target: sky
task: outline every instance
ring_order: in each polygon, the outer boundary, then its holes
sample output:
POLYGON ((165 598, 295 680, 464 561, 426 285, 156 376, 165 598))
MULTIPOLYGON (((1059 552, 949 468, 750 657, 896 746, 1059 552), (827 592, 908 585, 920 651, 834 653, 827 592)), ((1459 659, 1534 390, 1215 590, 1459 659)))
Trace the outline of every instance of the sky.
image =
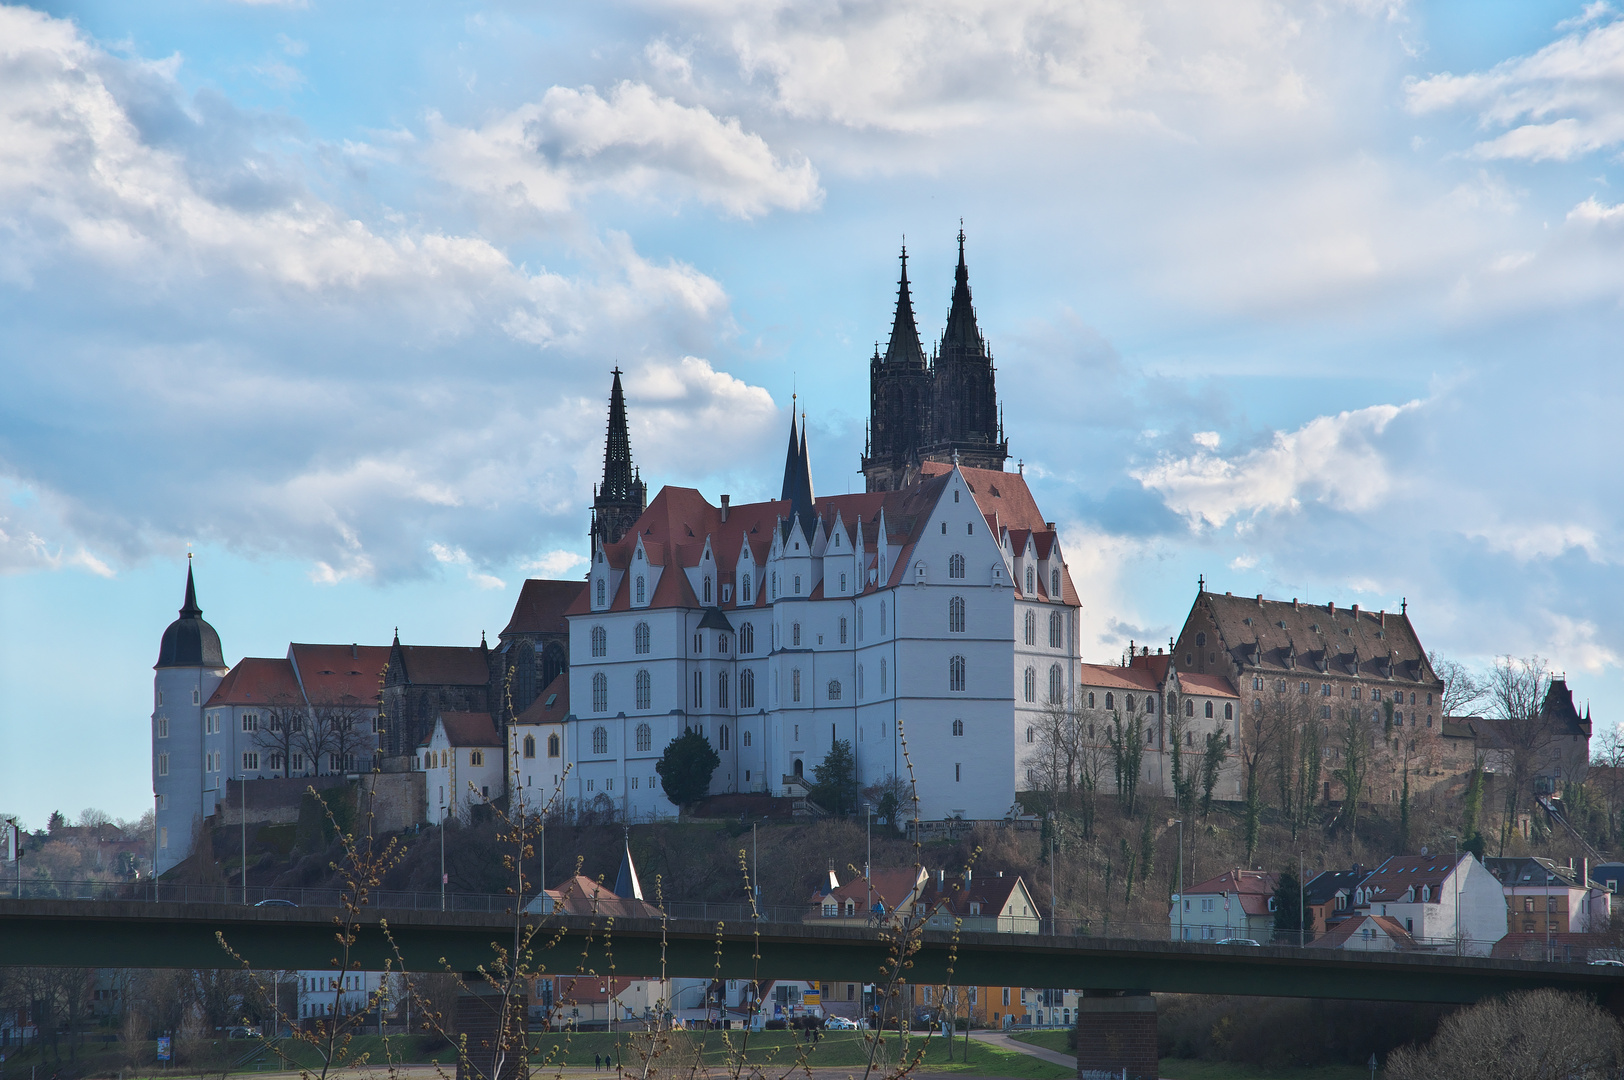
POLYGON ((0 8, 0 811, 38 828, 53 809, 139 816, 150 804, 151 663, 182 598, 187 553, 228 659, 284 655, 289 641, 472 644, 503 629, 524 577, 581 574, 612 366, 625 370, 634 457, 646 480, 744 500, 774 496, 792 397, 807 416, 817 491, 859 490, 868 357, 889 331, 903 239, 926 348, 945 322, 961 219, 978 317, 994 354, 1010 446, 1061 537, 1083 600, 1084 658, 1101 663, 1177 633, 1198 587, 1409 612, 1427 647, 1482 669, 1500 655, 1544 657, 1608 728, 1624 708, 1624 485, 1618 478, 1624 396, 1624 13, 1608 2, 1278 0, 673 0, 402 3, 383 9, 326 0, 92 0, 0 8))

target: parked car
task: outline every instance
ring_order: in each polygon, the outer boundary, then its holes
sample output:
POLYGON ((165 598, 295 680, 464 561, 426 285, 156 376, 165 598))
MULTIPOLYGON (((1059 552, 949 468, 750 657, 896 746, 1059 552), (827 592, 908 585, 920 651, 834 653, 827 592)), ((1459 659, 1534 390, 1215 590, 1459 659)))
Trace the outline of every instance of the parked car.
POLYGON ((1596 959, 1588 962, 1590 966, 1599 966, 1620 968, 1624 968, 1624 961, 1613 959, 1596 959))
POLYGON ((1252 947, 1261 947, 1259 942, 1250 938, 1232 937, 1218 940, 1215 944, 1222 945, 1252 947))
POLYGON ((858 1026, 857 1022, 851 1019, 839 1016, 828 1016, 825 1021, 825 1028, 831 1030, 858 1030, 858 1026))

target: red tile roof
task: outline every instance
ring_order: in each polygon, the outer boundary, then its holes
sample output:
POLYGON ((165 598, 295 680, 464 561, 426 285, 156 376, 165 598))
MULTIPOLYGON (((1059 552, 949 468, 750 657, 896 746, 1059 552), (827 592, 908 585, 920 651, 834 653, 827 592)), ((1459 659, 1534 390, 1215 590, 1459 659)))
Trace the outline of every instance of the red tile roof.
POLYGON ((245 657, 229 670, 205 706, 297 704, 303 701, 290 661, 282 658, 245 657))
POLYGON ((586 580, 527 579, 523 584, 509 623, 498 635, 505 640, 509 635, 529 633, 568 633, 568 625, 564 614, 587 587, 586 580))
MULTIPOLYGON (((1419 901, 1422 886, 1430 886, 1431 902, 1438 902, 1440 889, 1456 864, 1457 857, 1450 852, 1430 855, 1406 856, 1392 856, 1381 865, 1359 884, 1365 895, 1365 902, 1402 902, 1409 888, 1413 886, 1419 901)), ((1468 853, 1462 853, 1460 858, 1469 859, 1473 857, 1468 853)))
POLYGON ((1356 935, 1362 935, 1363 929, 1367 926, 1391 939, 1399 949, 1416 949, 1416 941, 1394 918, 1387 916, 1374 916, 1359 914, 1350 917, 1337 924, 1324 934, 1314 939, 1308 946, 1316 948, 1345 948, 1349 940, 1356 935))
POLYGON ((569 674, 564 672, 555 677, 530 705, 517 716, 514 722, 520 724, 535 724, 561 721, 570 713, 569 674))
POLYGON ((566 914, 622 918, 659 918, 662 914, 659 908, 647 901, 618 897, 609 886, 578 874, 561 884, 558 888, 545 890, 559 911, 566 914))
POLYGON ((468 712, 444 712, 439 715, 440 722, 444 726, 449 743, 455 747, 500 747, 502 742, 488 713, 468 712))
POLYGON ((370 646, 296 643, 289 646, 289 655, 309 703, 316 706, 347 706, 368 708, 377 706, 382 674, 390 653, 388 646, 370 646))
POLYGON ((1222 676, 1180 672, 1178 676, 1180 687, 1185 694, 1212 697, 1226 697, 1238 699, 1239 695, 1227 678, 1222 676))
POLYGON ((1157 689, 1157 683, 1152 673, 1144 668, 1122 667, 1118 665, 1100 665, 1084 663, 1080 665, 1079 683, 1087 687, 1100 687, 1130 690, 1153 691, 1157 689))
MULTIPOLYGON (((1006 876, 999 877, 996 871, 981 870, 974 873, 968 887, 963 883, 962 874, 947 873, 944 883, 940 875, 932 877, 925 891, 922 903, 926 909, 960 917, 971 917, 971 904, 979 904, 978 916, 995 916, 1001 913, 1023 881, 1018 874, 1006 871, 1006 876)), ((1028 913, 1017 910, 1012 915, 1019 917, 1037 914, 1035 910, 1028 913)))
MULTIPOLYGON (((858 911, 863 911, 865 904, 871 895, 876 902, 883 903, 888 912, 902 905, 918 902, 915 892, 922 879, 920 867, 904 868, 880 868, 872 870, 867 881, 859 874, 830 893, 837 901, 854 900, 858 911)), ((825 897, 821 890, 813 894, 811 902, 820 905, 825 897)))
POLYGON ((1239 897, 1243 911, 1250 915, 1263 915, 1269 913, 1268 902, 1273 895, 1278 883, 1276 875, 1268 872, 1232 870, 1222 875, 1200 883, 1189 889, 1185 895, 1207 895, 1226 894, 1239 897))

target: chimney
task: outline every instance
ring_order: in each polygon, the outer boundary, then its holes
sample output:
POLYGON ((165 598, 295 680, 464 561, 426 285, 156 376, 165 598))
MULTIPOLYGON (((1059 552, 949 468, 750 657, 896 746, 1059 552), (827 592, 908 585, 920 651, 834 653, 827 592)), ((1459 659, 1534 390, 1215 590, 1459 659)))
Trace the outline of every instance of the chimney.
POLYGON ((1293 597, 1292 602, 1292 606, 1294 611, 1299 610, 1299 605, 1298 598, 1293 597))
POLYGON ((720 497, 720 519, 722 523, 726 523, 728 519, 730 507, 730 494, 722 494, 720 497))
POLYGON ((1327 610, 1330 615, 1334 617, 1336 609, 1334 602, 1328 602, 1327 606, 1327 610))
POLYGON ((1052 532, 1056 531, 1056 525, 1054 521, 1045 522, 1046 530, 1052 532))
POLYGON ((1353 604, 1351 610, 1352 616, 1356 621, 1359 616, 1360 608, 1359 604, 1353 604))
POLYGON ((1385 629, 1385 611, 1384 609, 1379 612, 1379 624, 1385 629))
POLYGON ((938 870, 938 891, 945 891, 945 868, 943 868, 938 870))
POLYGON ((356 643, 352 643, 351 650, 351 655, 352 659, 358 659, 358 648, 356 643))
POLYGON ((1263 606, 1263 594, 1256 594, 1256 602, 1260 608, 1263 606))
POLYGON ((996 872, 996 876, 1001 879, 1004 875, 1004 871, 1000 870, 996 872))
POLYGON ((968 888, 972 880, 972 870, 968 865, 964 872, 964 876, 965 886, 968 888))

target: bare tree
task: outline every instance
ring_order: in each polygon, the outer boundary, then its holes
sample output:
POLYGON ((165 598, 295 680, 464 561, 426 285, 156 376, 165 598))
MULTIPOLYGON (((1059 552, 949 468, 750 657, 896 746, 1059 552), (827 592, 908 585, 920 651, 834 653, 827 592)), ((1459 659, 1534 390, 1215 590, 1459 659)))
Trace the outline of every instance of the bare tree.
POLYGON ((1483 701, 1487 695, 1487 687, 1467 666, 1457 661, 1442 658, 1437 652, 1428 653, 1428 663, 1444 685, 1441 703, 1442 715, 1447 716, 1469 715, 1468 711, 1483 701))
POLYGON ((258 730, 253 739, 267 759, 265 773, 280 773, 284 778, 293 775, 293 756, 303 748, 303 736, 307 723, 307 708, 300 702, 279 698, 269 702, 260 715, 258 730))
POLYGON ((1338 739, 1340 758, 1339 767, 1333 771, 1344 787, 1344 800, 1341 819, 1348 827, 1350 850, 1356 842, 1359 800, 1368 770, 1374 736, 1368 729, 1357 706, 1340 709, 1338 739))
POLYGON ((1120 712, 1114 712, 1112 722, 1105 727, 1111 753, 1119 800, 1125 813, 1131 817, 1135 812, 1145 741, 1142 715, 1133 713, 1125 725, 1120 712))
MULTIPOLYGON (((364 754, 369 757, 376 743, 371 710, 358 705, 342 704, 313 706, 308 709, 302 730, 296 733, 296 742, 301 752, 309 756, 312 770, 318 773, 339 773, 355 771, 358 765, 357 759, 364 754)), ((370 769, 370 760, 363 767, 370 769)))
POLYGON ((1037 780, 1050 795, 1053 806, 1058 806, 1063 795, 1068 797, 1073 793, 1075 784, 1076 722, 1072 712, 1063 702, 1050 702, 1042 710, 1035 724, 1034 739, 1035 751, 1033 759, 1037 780))
POLYGON ((1546 760, 1552 746, 1553 724, 1542 705, 1551 684, 1545 661, 1538 656, 1516 659, 1507 655, 1497 660, 1488 678, 1487 697, 1499 723, 1494 727, 1502 743, 1508 782, 1505 797, 1505 818, 1502 822, 1499 850, 1502 855, 1518 817, 1524 792, 1546 760))
POLYGON ((1424 1047, 1401 1047, 1386 1060, 1386 1075, 1394 1080, 1577 1080, 1598 1080, 1615 1077, 1624 1061, 1624 1036, 1617 1021, 1587 996, 1542 988, 1487 1000, 1445 1018, 1433 1040, 1424 1047))
POLYGON ((1241 740, 1240 753, 1245 771, 1244 808, 1246 863, 1250 865, 1258 843, 1263 793, 1267 764, 1280 731, 1279 724, 1270 714, 1272 710, 1255 709, 1243 716, 1241 724, 1241 740))

